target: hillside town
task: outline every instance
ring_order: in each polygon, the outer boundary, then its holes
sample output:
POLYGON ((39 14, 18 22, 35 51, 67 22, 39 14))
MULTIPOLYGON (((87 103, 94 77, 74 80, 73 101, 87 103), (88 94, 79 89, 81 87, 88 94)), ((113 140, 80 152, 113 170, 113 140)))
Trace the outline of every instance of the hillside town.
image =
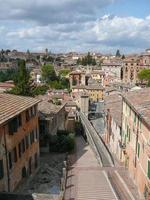
POLYGON ((115 55, 107 55, 100 53, 78 53, 74 52, 58 54, 53 54, 46 49, 45 52, 40 53, 24 52, 20 52, 16 50, 1 50, 0 55, 0 173, 0 199, 46 199, 63 199, 67 200, 76 199, 125 199, 150 200, 150 195, 150 93, 150 49, 146 49, 144 53, 121 55, 118 49, 115 55), (92 197, 87 196, 88 192, 92 197))

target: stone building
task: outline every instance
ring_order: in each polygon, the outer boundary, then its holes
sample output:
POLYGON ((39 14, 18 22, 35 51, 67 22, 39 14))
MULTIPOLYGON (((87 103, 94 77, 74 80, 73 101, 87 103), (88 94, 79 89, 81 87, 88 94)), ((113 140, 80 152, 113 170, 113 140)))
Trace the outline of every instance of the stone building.
POLYGON ((98 84, 94 85, 88 85, 86 88, 87 93, 89 96, 90 101, 95 102, 97 102, 103 100, 104 96, 104 87, 100 85, 96 85, 98 84))
POLYGON ((69 74, 70 88, 72 89, 73 86, 85 85, 86 80, 85 79, 85 73, 84 72, 77 70, 79 71, 73 71, 69 74))
POLYGON ((130 57, 126 59, 123 61, 122 74, 122 79, 124 83, 137 84, 141 83, 140 82, 138 78, 138 73, 143 69, 149 69, 150 67, 150 50, 147 50, 143 53, 140 54, 142 55, 130 57))
MULTIPOLYGON (((122 143, 123 153, 122 157, 125 163, 125 165, 128 169, 132 177, 137 185, 139 190, 141 194, 148 195, 149 192, 150 194, 150 88, 145 88, 147 89, 143 89, 131 92, 125 93, 123 96, 123 103, 122 130, 122 143)), ((149 197, 146 199, 150 199, 150 195, 149 197)))
POLYGON ((97 81, 97 83, 102 85, 103 86, 104 85, 105 73, 104 71, 98 70, 93 70, 92 72, 91 70, 90 76, 93 80, 97 81))
POLYGON ((49 135, 54 135, 56 134, 58 130, 65 130, 65 126, 66 118, 67 113, 65 109, 65 104, 59 106, 51 103, 47 100, 42 100, 39 104, 39 121, 40 139, 40 146, 43 147, 48 147, 48 144, 46 139, 48 136, 49 135))
POLYGON ((121 144, 121 135, 122 117, 121 115, 122 111, 122 97, 118 94, 112 94, 114 95, 109 95, 104 98, 105 107, 106 119, 105 118, 106 122, 105 138, 104 138, 106 143, 111 151, 116 157, 119 161, 121 158, 121 151, 122 153, 121 144))
POLYGON ((122 74, 122 79, 124 83, 127 83, 134 84, 138 83, 139 79, 138 81, 138 75, 139 71, 143 68, 142 67, 140 64, 140 60, 139 59, 135 57, 136 58, 126 59, 125 59, 123 63, 122 74))
POLYGON ((13 95, 7 94, 0 94, 0 191, 9 191, 7 192, 13 191, 18 185, 22 179, 34 173, 35 169, 36 169, 38 164, 39 150, 39 141, 38 136, 39 132, 38 127, 38 118, 37 105, 39 102, 39 100, 32 98, 13 95))
POLYGON ((80 95, 79 106, 81 111, 86 115, 88 115, 89 107, 89 95, 85 93, 83 93, 80 95))
POLYGON ((111 62, 113 63, 109 62, 111 63, 105 63, 101 64, 102 72, 103 70, 108 77, 108 75, 111 76, 115 77, 119 80, 121 80, 121 73, 122 63, 116 63, 118 62, 115 63, 111 62))
POLYGON ((80 95, 81 94, 85 93, 88 94, 89 98, 89 100, 93 102, 97 102, 103 100, 104 94, 104 87, 100 85, 96 84, 91 84, 93 85, 83 86, 85 85, 75 86, 72 88, 72 95, 74 98, 78 98, 80 95))

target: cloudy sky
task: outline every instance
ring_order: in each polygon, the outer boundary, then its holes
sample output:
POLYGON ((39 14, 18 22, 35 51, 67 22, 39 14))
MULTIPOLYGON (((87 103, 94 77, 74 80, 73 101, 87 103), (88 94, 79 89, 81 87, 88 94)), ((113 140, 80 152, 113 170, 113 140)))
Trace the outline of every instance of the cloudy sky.
POLYGON ((124 53, 145 51, 143 50, 150 47, 150 0, 0 0, 0 49, 16 49, 25 51, 28 49, 32 51, 41 51, 47 48, 53 52, 60 52, 77 51, 82 52, 93 51, 105 53, 115 53, 117 48, 124 53))

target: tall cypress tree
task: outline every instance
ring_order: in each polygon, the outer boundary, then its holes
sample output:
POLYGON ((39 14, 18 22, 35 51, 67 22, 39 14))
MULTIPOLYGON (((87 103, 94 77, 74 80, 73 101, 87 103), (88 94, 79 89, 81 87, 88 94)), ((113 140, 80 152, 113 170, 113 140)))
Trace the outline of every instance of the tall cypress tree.
POLYGON ((14 81, 15 87, 9 92, 17 95, 30 96, 31 96, 31 92, 30 77, 30 73, 28 69, 26 68, 26 64, 24 60, 19 60, 18 63, 18 70, 14 78, 14 81))

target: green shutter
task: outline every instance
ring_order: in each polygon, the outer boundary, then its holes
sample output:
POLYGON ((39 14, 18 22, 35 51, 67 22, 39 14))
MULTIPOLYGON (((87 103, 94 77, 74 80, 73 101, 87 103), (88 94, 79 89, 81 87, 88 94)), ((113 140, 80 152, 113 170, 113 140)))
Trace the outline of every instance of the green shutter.
POLYGON ((130 143, 130 128, 129 131, 129 135, 128 140, 130 143))
POLYGON ((136 113, 134 113, 134 123, 136 123, 136 113))
POLYGON ((138 142, 138 153, 137 151, 138 155, 138 159, 140 155, 140 144, 138 142))
POLYGON ((150 160, 148 160, 148 177, 150 180, 150 160))

